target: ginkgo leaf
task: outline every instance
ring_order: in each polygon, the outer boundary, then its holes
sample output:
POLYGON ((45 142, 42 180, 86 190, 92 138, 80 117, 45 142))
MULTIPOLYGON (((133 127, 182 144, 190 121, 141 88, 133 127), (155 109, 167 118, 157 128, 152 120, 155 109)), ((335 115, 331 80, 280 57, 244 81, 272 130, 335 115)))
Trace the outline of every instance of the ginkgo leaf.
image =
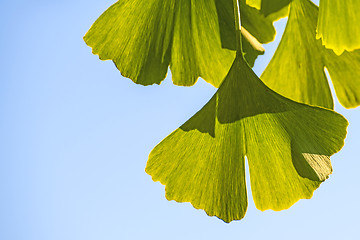
POLYGON ((328 71, 332 81, 337 96, 339 101, 344 107, 348 108, 352 108, 356 107, 360 105, 360 49, 350 53, 346 52, 339 56, 335 55, 332 51, 326 51, 324 55, 324 59, 325 65, 328 71))
POLYGON ((243 39, 242 44, 242 50, 245 59, 249 66, 253 67, 256 59, 259 55, 263 55, 265 51, 265 50, 260 42, 253 36, 243 27, 241 30, 242 38, 243 39))
POLYGON ((147 85, 161 82, 165 78, 169 64, 174 84, 190 86, 194 84, 199 76, 215 86, 218 87, 228 71, 235 56, 235 52, 221 47, 218 18, 214 0, 199 0, 195 1, 185 0, 119 0, 101 15, 84 37, 85 42, 93 48, 93 53, 98 54, 101 60, 113 60, 117 67, 123 75, 140 84, 147 85))
POLYGON ((248 31, 261 43, 268 43, 274 40, 276 32, 276 31, 273 25, 273 19, 271 19, 267 18, 260 13, 258 9, 251 7, 245 3, 247 2, 243 0, 239 0, 240 13, 240 17, 242 26, 248 31))
POLYGON ((288 15, 288 5, 290 4, 291 0, 270 0, 272 1, 264 0, 246 0, 246 4, 259 10, 264 15, 270 19, 274 19, 271 21, 275 21, 288 15))
POLYGON ((246 4, 259 10, 260 10, 260 13, 273 22, 280 19, 281 18, 288 16, 289 5, 291 1, 292 0, 271 0, 271 2, 266 0, 246 0, 246 4))
POLYGON ((333 101, 329 85, 324 70, 324 66, 328 69, 338 98, 341 104, 348 108, 355 107, 360 105, 360 51, 355 51, 351 53, 345 53, 340 56, 335 55, 332 50, 327 49, 323 47, 320 40, 316 40, 316 25, 318 13, 318 7, 308 0, 294 0, 291 4, 289 19, 284 33, 278 48, 269 64, 261 76, 261 79, 273 90, 293 100, 313 105, 321 106, 333 109, 333 101))
MULTIPOLYGON (((243 27, 261 43, 267 43, 273 41, 276 33, 275 29, 273 25, 273 19, 267 18, 261 14, 259 10, 246 4, 246 0, 239 0, 240 13, 241 23, 243 27)), ((233 0, 215 0, 219 18, 221 37, 223 47, 234 50, 236 50, 236 33, 233 0)))
MULTIPOLYGON (((241 31, 243 38, 242 47, 244 54, 246 60, 252 68, 258 55, 264 54, 264 49, 261 44, 270 42, 274 40, 276 32, 274 27, 273 22, 286 15, 284 12, 274 14, 268 17, 263 16, 257 8, 250 5, 248 5, 248 1, 240 0, 240 12, 242 27, 241 31)), ((220 30, 220 35, 222 47, 227 49, 236 50, 236 33, 233 0, 215 0, 219 20, 220 30)), ((252 4, 255 2, 249 2, 252 4)))
POLYGON ((295 102, 283 97, 269 89, 252 71, 239 54, 228 74, 218 90, 208 103, 182 126, 167 137, 152 150, 145 170, 154 180, 166 185, 166 199, 181 202, 190 202, 196 209, 204 209, 209 216, 216 216, 226 222, 243 218, 247 208, 247 201, 245 179, 245 156, 247 156, 250 171, 251 187, 256 207, 262 210, 269 209, 279 210, 288 208, 298 200, 304 198, 311 198, 313 192, 328 176, 332 171, 329 156, 340 150, 343 145, 346 134, 347 121, 340 115, 332 111, 295 102))
POLYGON ((323 44, 327 48, 333 49, 335 53, 339 55, 345 51, 352 51, 360 48, 360 13, 360 0, 320 0, 320 9, 317 28, 317 38, 321 38, 323 44))
MULTIPOLYGON (((235 21, 233 1, 231 0, 221 1, 223 0, 215 0, 218 16, 220 32, 221 43, 222 47, 232 50, 236 50, 236 34, 235 21)), ((244 41, 242 41, 242 47, 244 54, 245 59, 251 67, 253 66, 255 61, 258 56, 264 54, 264 49, 258 39, 252 35, 249 31, 246 30, 247 25, 245 24, 241 30, 244 41)), ((255 21, 261 24, 256 25, 260 29, 256 29, 256 32, 264 33, 266 36, 263 38, 273 38, 275 34, 275 30, 271 24, 262 24, 261 20, 255 21)), ((254 19, 264 19, 263 18, 258 11, 252 13, 255 15, 254 19)), ((243 11, 248 12, 250 8, 242 4, 240 5, 243 6, 243 11)))
POLYGON ((261 9, 261 0, 246 0, 246 4, 259 10, 261 9))
MULTIPOLYGON (((208 0, 151 0, 147 1, 135 0, 120 0, 103 13, 90 29, 84 38, 85 42, 93 48, 93 53, 98 55, 101 60, 112 60, 123 75, 142 85, 159 84, 165 78, 169 64, 174 84, 188 86, 192 85, 201 77, 216 87, 218 87, 228 71, 235 56, 234 47, 228 45, 234 43, 235 32, 231 25, 234 19, 232 1, 208 0)), ((246 5, 243 0, 241 2, 244 21, 250 35, 254 35, 263 43, 273 40, 275 33, 271 20, 265 19, 257 10, 246 5)), ((264 50, 248 46, 243 46, 246 58, 251 66, 259 54, 263 54, 264 50)))
POLYGON ((267 16, 276 12, 278 12, 282 9, 289 5, 292 0, 261 0, 261 13, 262 13, 266 16, 267 16))

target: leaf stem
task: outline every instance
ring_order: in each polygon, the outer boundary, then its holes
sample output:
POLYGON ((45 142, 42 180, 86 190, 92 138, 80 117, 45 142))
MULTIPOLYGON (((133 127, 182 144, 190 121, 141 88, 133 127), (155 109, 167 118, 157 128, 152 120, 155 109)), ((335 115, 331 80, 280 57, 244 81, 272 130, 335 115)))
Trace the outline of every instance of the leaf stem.
POLYGON ((242 56, 241 32, 241 26, 240 9, 240 5, 239 1, 241 0, 233 0, 234 12, 235 19, 236 37, 236 47, 237 51, 236 54, 242 56))

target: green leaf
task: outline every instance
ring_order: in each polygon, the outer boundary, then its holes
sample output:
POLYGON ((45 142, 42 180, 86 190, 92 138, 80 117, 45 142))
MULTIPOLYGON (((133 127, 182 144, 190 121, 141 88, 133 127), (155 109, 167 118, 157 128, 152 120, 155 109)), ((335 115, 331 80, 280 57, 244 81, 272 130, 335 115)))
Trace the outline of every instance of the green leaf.
MULTIPOLYGON (((234 10, 233 1, 231 0, 221 1, 223 0, 215 0, 218 16, 220 32, 221 43, 223 48, 226 48, 232 50, 236 50, 237 46, 236 42, 236 32, 234 10)), ((258 56, 264 54, 264 49, 259 41, 250 33, 243 27, 241 32, 244 39, 242 43, 242 47, 244 54, 246 60, 250 66, 254 66, 254 62, 258 56)), ((264 31, 267 32, 272 31, 271 29, 269 30, 267 25, 265 28, 261 25, 259 25, 261 29, 268 29, 264 31)), ((245 12, 247 9, 245 7, 245 12)), ((274 29, 272 26, 270 28, 274 29)), ((260 16, 258 12, 258 16, 260 16)))
POLYGON ((292 0, 261 0, 261 13, 262 13, 266 16, 268 16, 274 13, 278 12, 288 6, 292 0))
POLYGON ((254 36, 261 43, 268 43, 274 40, 276 32, 274 27, 273 24, 273 20, 265 17, 255 8, 251 7, 246 4, 245 0, 240 0, 240 14, 241 22, 242 26, 254 36))
POLYGON ((174 84, 189 86, 194 84, 199 76, 215 86, 218 87, 228 71, 235 56, 235 52, 221 47, 218 18, 214 0, 199 0, 195 1, 185 0, 120 0, 103 13, 90 29, 84 38, 85 42, 93 48, 93 53, 98 54, 101 60, 113 60, 117 67, 123 75, 140 84, 147 85, 161 82, 165 78, 169 64, 174 84))
POLYGON ((288 6, 291 1, 292 0, 271 0, 271 2, 266 0, 246 0, 246 4, 259 10, 260 10, 261 15, 262 14, 269 19, 271 19, 272 22, 284 17, 288 16, 288 10, 289 10, 288 6))
POLYGON ((263 55, 265 51, 265 49, 261 46, 263 45, 243 27, 241 30, 243 42, 242 40, 242 51, 245 59, 249 66, 253 67, 256 59, 259 55, 263 55))
POLYGON ((360 13, 360 0, 320 0, 320 9, 318 21, 317 32, 317 38, 322 40, 323 45, 327 48, 333 49, 335 53, 339 55, 346 50, 347 51, 352 51, 360 48, 360 13))
MULTIPOLYGON (((275 30, 271 22, 267 21, 265 25, 264 17, 259 14, 259 11, 255 10, 255 11, 242 2, 240 2, 241 8, 240 10, 244 16, 252 16, 254 22, 257 22, 257 25, 247 24, 251 21, 245 21, 245 25, 243 27, 241 32, 244 39, 242 43, 242 47, 244 54, 245 59, 251 67, 254 66, 255 61, 258 56, 264 54, 264 49, 258 39, 245 29, 249 26, 251 30, 264 35, 263 39, 274 38, 275 30)), ((220 34, 221 41, 222 47, 232 50, 236 50, 237 46, 236 42, 236 32, 234 10, 233 1, 231 0, 221 1, 223 0, 215 0, 218 15, 220 34)))
POLYGON ((327 68, 332 79, 337 96, 341 104, 348 108, 360 105, 360 51, 356 51, 351 53, 345 53, 340 56, 335 55, 332 50, 325 49, 322 45, 320 40, 316 40, 316 25, 318 13, 318 7, 308 0, 294 0, 291 5, 289 19, 284 33, 280 43, 272 59, 262 75, 261 78, 271 89, 293 100, 313 105, 329 108, 333 109, 333 101, 329 85, 323 67, 327 68))
POLYGON ((232 50, 237 50, 236 37, 236 30, 235 21, 234 8, 233 1, 231 0, 215 0, 215 3, 218 16, 219 27, 221 43, 222 47, 225 48, 232 50))
POLYGON ((311 198, 313 192, 332 171, 329 156, 340 150, 343 145, 346 134, 347 121, 340 115, 330 110, 294 102, 270 90, 252 71, 241 57, 237 57, 223 83, 208 103, 182 126, 167 137, 152 150, 145 171, 151 175, 154 181, 159 181, 166 186, 166 199, 181 202, 190 202, 196 209, 204 209, 209 216, 216 216, 226 222, 243 218, 247 208, 247 201, 245 179, 245 156, 247 156, 250 172, 251 186, 256 207, 262 210, 269 209, 279 210, 288 208, 301 198, 311 198))
POLYGON ((261 0, 246 0, 246 4, 259 10, 261 9, 261 0))
MULTIPOLYGON (((258 55, 264 54, 264 49, 261 44, 270 42, 274 40, 276 32, 273 23, 276 19, 273 17, 264 17, 259 10, 254 7, 247 5, 245 0, 240 0, 240 6, 242 29, 242 34, 244 41, 242 42, 243 46, 242 47, 244 54, 246 60, 252 68, 258 55)), ((220 30, 220 35, 222 47, 227 49, 236 50, 236 33, 234 11, 233 0, 215 0, 219 20, 220 30)))
POLYGON ((347 108, 352 108, 356 107, 360 105, 360 49, 350 53, 346 52, 345 51, 342 55, 338 56, 330 50, 326 50, 324 55, 325 65, 328 71, 335 89, 336 94, 340 103, 347 108))
MULTIPOLYGON (((174 85, 192 86, 200 76, 217 88, 228 71, 235 56, 234 51, 236 47, 234 17, 234 10, 232 0, 199 0, 195 1, 187 0, 151 0, 147 1, 135 0, 120 0, 103 13, 90 29, 83 39, 93 49, 93 53, 99 55, 100 60, 112 60, 123 76, 130 78, 136 83, 144 85, 159 84, 165 77, 170 64, 174 85)), ((266 43, 272 41, 275 35, 275 30, 272 24, 274 18, 266 18, 256 9, 246 5, 245 0, 241 0, 241 19, 247 34, 243 44, 243 50, 247 61, 252 67, 257 56, 264 53, 264 49, 258 43, 266 43)))

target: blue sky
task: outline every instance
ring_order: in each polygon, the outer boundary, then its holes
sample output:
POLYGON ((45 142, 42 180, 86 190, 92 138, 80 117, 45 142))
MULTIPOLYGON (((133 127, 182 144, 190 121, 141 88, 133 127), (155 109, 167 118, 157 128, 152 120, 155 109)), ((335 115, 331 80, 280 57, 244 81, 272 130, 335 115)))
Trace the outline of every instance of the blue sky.
MULTIPOLYGON (((246 219, 227 224, 194 208, 188 203, 181 204, 167 201, 164 196, 164 187, 159 183, 154 183, 144 171, 148 155, 153 147, 190 117, 205 104, 215 91, 213 87, 201 80, 192 88, 172 86, 169 76, 160 86, 145 87, 134 84, 131 80, 123 78, 110 61, 100 61, 83 42, 82 37, 100 14, 115 1, 78 0, 74 1, 20 1, 1 0, 0 5, 0 71, 1 75, 0 86, 0 240, 40 240, 157 239, 306 239, 353 239, 359 235, 359 186, 360 108, 348 110, 336 103, 336 110, 345 116, 350 123, 345 148, 332 158, 334 173, 315 193, 311 200, 301 200, 288 210, 279 212, 269 211, 262 212, 256 209, 250 196, 246 219)), ((267 54, 259 58, 254 69, 259 75, 271 57, 279 40, 279 35, 275 42, 266 46, 267 54)), ((285 23, 283 19, 277 25, 281 33, 285 23)))

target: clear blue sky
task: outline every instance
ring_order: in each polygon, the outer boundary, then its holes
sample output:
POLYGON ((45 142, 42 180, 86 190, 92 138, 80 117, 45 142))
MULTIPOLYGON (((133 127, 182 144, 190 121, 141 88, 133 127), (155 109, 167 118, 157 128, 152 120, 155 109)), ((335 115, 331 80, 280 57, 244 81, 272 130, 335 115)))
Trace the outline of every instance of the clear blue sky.
MULTIPOLYGON (((216 218, 207 216, 203 211, 192 208, 189 203, 180 204, 167 201, 164 196, 164 187, 159 183, 154 183, 144 170, 149 152, 154 146, 202 107, 216 90, 201 80, 192 88, 172 86, 169 76, 161 86, 142 87, 121 76, 111 61, 101 62, 83 42, 82 37, 100 14, 116 0, 15 1, 0 0, 0 115, 0 240, 110 240, 147 239, 152 240, 205 239, 354 239, 359 236, 360 216, 359 201, 360 197, 359 162, 360 136, 360 109, 346 110, 337 103, 336 109, 350 121, 348 137, 344 149, 332 158, 334 173, 315 193, 311 200, 302 200, 288 210, 279 212, 269 211, 261 212, 255 208, 251 196, 245 219, 227 224, 216 218)), ((267 54, 259 59, 255 67, 256 73, 260 74, 274 51, 276 43, 266 46, 267 54)), ((285 20, 276 25, 283 29, 285 20)))

